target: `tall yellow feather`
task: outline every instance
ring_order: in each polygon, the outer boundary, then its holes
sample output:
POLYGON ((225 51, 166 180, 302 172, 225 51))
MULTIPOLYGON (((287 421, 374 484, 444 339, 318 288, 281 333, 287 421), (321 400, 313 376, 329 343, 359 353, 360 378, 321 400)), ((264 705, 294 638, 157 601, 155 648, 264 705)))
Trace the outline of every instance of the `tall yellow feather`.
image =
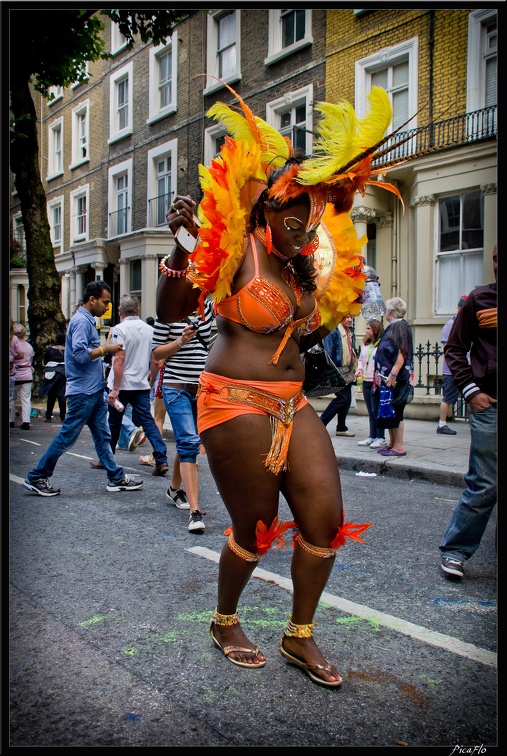
POLYGON ((315 108, 324 116, 316 128, 318 136, 315 142, 315 156, 306 160, 297 178, 298 183, 305 185, 312 185, 330 180, 334 175, 339 175, 344 167, 354 165, 354 157, 358 156, 366 149, 381 141, 392 118, 392 109, 387 93, 379 87, 373 87, 369 95, 369 110, 363 119, 358 120, 351 104, 345 101, 336 104, 320 103, 315 108))

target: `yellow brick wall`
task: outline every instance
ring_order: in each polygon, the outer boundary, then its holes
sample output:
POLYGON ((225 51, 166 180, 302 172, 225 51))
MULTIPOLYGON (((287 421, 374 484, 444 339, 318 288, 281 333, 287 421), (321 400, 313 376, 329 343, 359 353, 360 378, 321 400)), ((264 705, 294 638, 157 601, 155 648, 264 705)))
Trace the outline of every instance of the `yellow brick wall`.
MULTIPOLYGON (((353 103, 355 95, 355 62, 381 50, 415 37, 419 39, 419 101, 421 106, 425 105, 425 111, 421 115, 422 123, 430 112, 428 99, 430 82, 430 35, 432 12, 428 9, 393 8, 384 10, 373 10, 363 15, 356 16, 352 9, 329 10, 327 17, 326 54, 326 100, 336 102, 341 96, 353 103)), ((443 117, 447 118, 465 112, 466 102, 466 70, 468 27, 468 16, 473 9, 438 9, 433 11, 433 119, 438 119, 441 112, 450 102, 454 103, 443 117)))

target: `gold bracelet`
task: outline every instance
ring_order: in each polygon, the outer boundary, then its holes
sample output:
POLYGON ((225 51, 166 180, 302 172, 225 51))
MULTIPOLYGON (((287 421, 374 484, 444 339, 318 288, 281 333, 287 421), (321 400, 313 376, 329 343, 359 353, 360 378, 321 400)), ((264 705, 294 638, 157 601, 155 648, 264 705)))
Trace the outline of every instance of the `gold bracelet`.
POLYGON ((170 255, 166 255, 161 261, 159 265, 159 270, 164 274, 170 277, 177 277, 186 276, 189 267, 188 263, 184 269, 178 270, 170 268, 166 265, 166 261, 170 255))
POLYGON ((101 356, 104 356, 107 350, 102 346, 100 346, 101 354, 101 356))

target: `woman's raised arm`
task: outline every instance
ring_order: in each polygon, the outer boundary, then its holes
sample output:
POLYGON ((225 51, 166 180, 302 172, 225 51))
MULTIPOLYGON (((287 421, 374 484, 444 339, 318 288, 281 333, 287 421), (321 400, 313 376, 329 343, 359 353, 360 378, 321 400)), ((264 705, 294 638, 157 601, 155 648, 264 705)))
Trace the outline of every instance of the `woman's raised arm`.
POLYGON ((163 259, 160 265, 161 274, 158 282, 156 307, 157 317, 160 321, 165 323, 180 322, 196 309, 201 291, 186 279, 189 253, 181 245, 177 239, 178 229, 182 227, 189 229, 192 236, 197 236, 197 227, 194 221, 194 214, 195 202, 188 196, 182 196, 178 195, 170 207, 166 217, 170 228, 176 239, 176 245, 172 252, 163 259))

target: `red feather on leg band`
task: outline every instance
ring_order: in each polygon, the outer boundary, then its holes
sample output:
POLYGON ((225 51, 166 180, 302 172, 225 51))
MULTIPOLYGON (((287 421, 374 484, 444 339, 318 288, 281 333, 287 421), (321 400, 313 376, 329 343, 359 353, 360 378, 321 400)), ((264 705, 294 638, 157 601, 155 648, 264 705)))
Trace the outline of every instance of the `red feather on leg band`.
POLYGON ((346 522, 339 528, 335 537, 328 548, 318 547, 308 543, 302 536, 298 530, 294 535, 292 542, 293 548, 297 544, 307 552, 315 556, 322 558, 329 558, 336 555, 337 551, 341 546, 345 545, 347 537, 358 542, 365 542, 360 536, 372 523, 355 524, 351 522, 346 522))

